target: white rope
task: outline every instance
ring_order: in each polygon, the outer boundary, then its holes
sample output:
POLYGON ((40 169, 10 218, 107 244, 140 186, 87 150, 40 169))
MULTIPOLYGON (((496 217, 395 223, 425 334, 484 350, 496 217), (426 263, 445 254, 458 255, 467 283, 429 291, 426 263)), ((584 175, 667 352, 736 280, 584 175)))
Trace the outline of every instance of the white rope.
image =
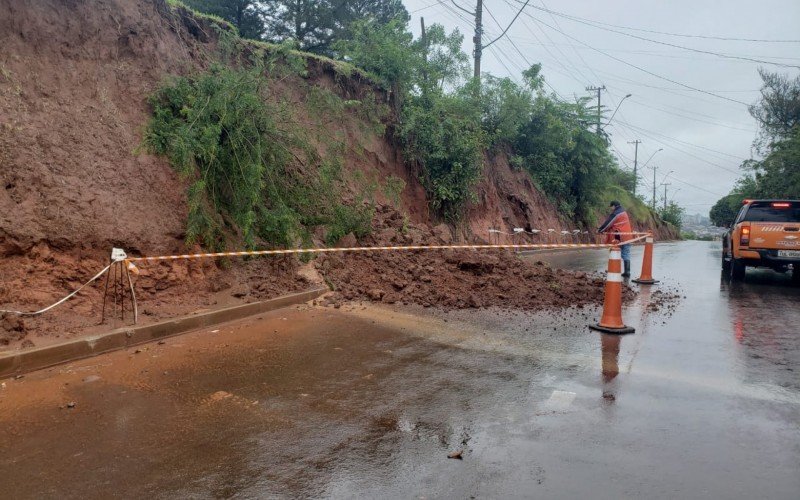
POLYGON ((0 314, 14 314, 22 316, 35 316, 40 315, 54 308, 70 299, 79 293, 83 289, 90 284, 95 281, 108 271, 113 265, 121 261, 118 260, 113 262, 88 281, 82 285, 77 289, 65 297, 53 304, 41 310, 33 312, 26 312, 10 310, 4 310, 0 309, 0 314))
MULTIPOLYGON (((501 234, 509 236, 517 236, 523 234, 539 235, 543 233, 546 234, 551 234, 559 232, 557 230, 551 229, 545 230, 533 229, 529 231, 521 228, 516 228, 521 230, 511 233, 497 229, 490 228, 487 233, 494 234, 501 234)), ((563 236, 576 236, 581 234, 588 235, 589 231, 571 230, 563 230, 559 233, 563 236)), ((630 233, 633 234, 641 234, 639 233, 630 233)))

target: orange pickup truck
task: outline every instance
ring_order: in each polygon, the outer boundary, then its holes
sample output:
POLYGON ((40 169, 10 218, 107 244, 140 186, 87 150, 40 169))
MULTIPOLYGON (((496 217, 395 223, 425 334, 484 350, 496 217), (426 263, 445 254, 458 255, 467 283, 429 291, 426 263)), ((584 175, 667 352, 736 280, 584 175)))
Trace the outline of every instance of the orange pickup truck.
POLYGON ((767 267, 779 272, 787 272, 791 266, 793 281, 800 283, 800 201, 786 200, 745 200, 731 229, 723 236, 722 263, 722 270, 730 274, 730 279, 739 280, 744 279, 746 267, 767 267))

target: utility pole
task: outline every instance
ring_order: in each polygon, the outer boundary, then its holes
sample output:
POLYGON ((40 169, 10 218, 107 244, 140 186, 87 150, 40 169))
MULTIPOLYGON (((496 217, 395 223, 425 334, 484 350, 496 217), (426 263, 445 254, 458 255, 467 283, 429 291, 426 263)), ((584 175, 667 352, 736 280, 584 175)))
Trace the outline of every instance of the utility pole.
POLYGON ((423 55, 424 59, 423 72, 423 82, 427 83, 428 77, 427 71, 428 55, 428 48, 426 28, 425 24, 424 17, 420 17, 421 27, 421 40, 423 47, 423 55))
POLYGON ((481 76, 481 62, 483 46, 482 39, 483 29, 482 22, 483 0, 477 0, 475 15, 475 32, 473 40, 474 42, 474 78, 480 80, 481 76))
POLYGON ((667 208, 667 187, 671 185, 671 183, 665 183, 663 184, 664 188, 664 210, 668 209, 667 208))
POLYGON ((656 206, 656 195, 657 183, 656 178, 657 166, 653 166, 652 168, 654 173, 653 174, 653 190, 652 205, 652 209, 655 210, 656 206))
POLYGON ((597 120, 596 131, 597 135, 601 135, 601 92, 607 89, 604 84, 602 87, 598 87, 592 86, 586 88, 587 91, 592 92, 597 92, 597 120))
POLYGON ((642 141, 638 139, 634 141, 630 141, 627 143, 635 145, 635 151, 634 168, 633 170, 634 174, 634 179, 633 194, 634 198, 636 195, 638 180, 638 146, 642 141))
MULTIPOLYGON (((526 0, 507 27, 502 32, 498 37, 484 45, 482 40, 483 38, 483 25, 482 21, 483 7, 483 0, 477 0, 475 12, 472 12, 459 5, 455 0, 451 0, 454 6, 459 9, 470 15, 474 15, 475 19, 475 33, 473 38, 474 46, 474 78, 480 82, 481 74, 481 62, 483 50, 487 48, 505 36, 511 27, 529 4, 531 0, 526 0)), ((442 0, 438 3, 442 3, 446 0, 442 0)))

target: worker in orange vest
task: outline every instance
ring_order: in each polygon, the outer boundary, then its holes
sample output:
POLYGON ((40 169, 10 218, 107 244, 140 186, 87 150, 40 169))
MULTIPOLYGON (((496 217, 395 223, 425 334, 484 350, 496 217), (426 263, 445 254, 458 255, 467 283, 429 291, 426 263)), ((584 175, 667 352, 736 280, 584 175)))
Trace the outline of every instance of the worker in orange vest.
MULTIPOLYGON (((612 211, 604 223, 598 228, 598 232, 606 234, 606 244, 622 243, 632 238, 632 228, 628 214, 621 205, 620 202, 615 200, 610 203, 612 211)), ((630 245, 621 245, 621 254, 624 265, 623 277, 630 277, 631 264, 630 257, 630 245)))

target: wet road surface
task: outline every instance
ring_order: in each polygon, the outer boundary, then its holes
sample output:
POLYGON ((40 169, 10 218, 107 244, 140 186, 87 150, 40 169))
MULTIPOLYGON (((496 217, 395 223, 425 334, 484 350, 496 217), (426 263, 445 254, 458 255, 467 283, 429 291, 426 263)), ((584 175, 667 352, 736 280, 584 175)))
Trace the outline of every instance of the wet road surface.
MULTIPOLYGON (((443 312, 353 307, 339 310, 300 307, 213 329, 4 381, 0 396, 0 496, 11 498, 205 497, 466 498, 798 498, 800 491, 800 289, 791 287, 787 278, 767 271, 748 274, 746 283, 730 284, 720 280, 718 243, 689 242, 656 246, 655 275, 666 283, 643 292, 624 314, 636 335, 620 337, 598 335, 584 327, 599 318, 597 310, 572 310, 550 314, 492 311, 443 312), (652 310, 656 290, 676 290, 682 298, 674 310, 652 310), (447 459, 448 453, 463 450, 463 460, 447 459)), ((604 269, 607 251, 526 256, 576 270, 604 269)))

